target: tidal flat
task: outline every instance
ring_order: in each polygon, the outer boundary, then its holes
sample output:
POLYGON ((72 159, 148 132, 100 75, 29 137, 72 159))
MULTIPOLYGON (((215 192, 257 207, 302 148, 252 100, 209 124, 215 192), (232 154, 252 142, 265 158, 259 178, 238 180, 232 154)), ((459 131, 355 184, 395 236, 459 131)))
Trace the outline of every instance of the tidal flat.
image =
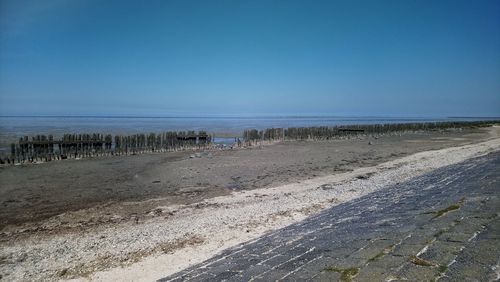
POLYGON ((197 153, 185 152, 154 153, 128 156, 115 156, 90 159, 56 161, 47 163, 0 167, 0 228, 7 230, 26 229, 54 216, 70 211, 90 209, 84 217, 62 222, 57 228, 77 226, 111 223, 117 220, 142 220, 152 208, 158 205, 192 204, 211 197, 227 195, 234 191, 271 187, 327 175, 351 171, 356 168, 370 166, 419 152, 474 143, 488 138, 491 134, 490 128, 409 133, 383 136, 376 138, 365 136, 341 140, 315 141, 290 141, 230 150, 211 150, 197 153))

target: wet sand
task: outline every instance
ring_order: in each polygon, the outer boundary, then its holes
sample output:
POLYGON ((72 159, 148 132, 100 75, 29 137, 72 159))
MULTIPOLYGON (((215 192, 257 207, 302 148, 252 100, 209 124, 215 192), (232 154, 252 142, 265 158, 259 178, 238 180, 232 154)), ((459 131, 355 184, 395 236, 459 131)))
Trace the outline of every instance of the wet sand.
POLYGON ((345 140, 315 141, 293 141, 244 149, 204 151, 193 158, 193 152, 158 153, 129 156, 119 156, 96 159, 70 160, 0 168, 0 230, 11 232, 18 229, 38 231, 42 221, 66 212, 89 209, 79 217, 67 218, 49 228, 64 229, 133 220, 137 221, 145 219, 153 208, 159 205, 189 204, 217 196, 227 195, 233 191, 276 186, 321 176, 351 171, 356 168, 370 166, 418 152, 474 143, 489 137, 489 129, 469 129, 462 131, 408 133, 377 138, 368 137, 345 140))

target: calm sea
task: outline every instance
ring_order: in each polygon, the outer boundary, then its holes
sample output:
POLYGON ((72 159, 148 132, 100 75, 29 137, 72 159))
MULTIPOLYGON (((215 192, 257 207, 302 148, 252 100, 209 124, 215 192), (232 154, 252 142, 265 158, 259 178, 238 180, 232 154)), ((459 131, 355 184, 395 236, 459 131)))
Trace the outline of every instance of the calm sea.
POLYGON ((423 122, 434 121, 463 120, 482 120, 486 118, 426 118, 360 117, 320 116, 239 116, 223 117, 219 116, 197 117, 69 117, 65 116, 43 117, 13 117, 0 117, 0 148, 4 149, 12 142, 23 136, 30 136, 38 134, 51 134, 58 137, 66 133, 90 133, 127 134, 186 130, 204 130, 214 134, 218 138, 240 136, 244 129, 262 129, 276 127, 326 126, 358 124, 423 122))

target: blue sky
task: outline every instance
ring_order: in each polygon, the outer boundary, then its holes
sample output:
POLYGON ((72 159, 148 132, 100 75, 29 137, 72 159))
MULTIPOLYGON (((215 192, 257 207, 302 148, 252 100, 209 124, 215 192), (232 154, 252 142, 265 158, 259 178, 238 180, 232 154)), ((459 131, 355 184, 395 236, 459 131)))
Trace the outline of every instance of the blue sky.
POLYGON ((86 1, 76 0, 18 1, 0 0, 0 115, 166 115, 189 114, 296 114, 424 116, 500 116, 500 1, 416 1, 404 0, 382 1, 299 1, 289 0, 215 1, 173 0, 159 1, 86 1))

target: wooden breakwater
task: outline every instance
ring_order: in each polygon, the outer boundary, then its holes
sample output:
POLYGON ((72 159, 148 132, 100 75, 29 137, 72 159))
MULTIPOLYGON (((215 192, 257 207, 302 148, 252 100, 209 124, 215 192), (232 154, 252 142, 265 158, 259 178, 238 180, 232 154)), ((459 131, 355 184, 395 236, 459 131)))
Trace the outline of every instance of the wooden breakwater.
MULTIPOLYGON (((50 135, 25 136, 19 139, 17 143, 11 144, 10 152, 0 156, 0 164, 10 164, 56 160, 72 158, 81 158, 97 156, 136 154, 150 152, 159 152, 204 149, 213 147, 212 136, 203 131, 185 131, 175 132, 126 135, 116 135, 95 133, 91 134, 66 134, 57 139, 50 135)), ((263 141, 302 140, 322 140, 348 138, 363 135, 369 135, 376 136, 393 133, 440 130, 464 128, 485 127, 500 123, 500 119, 495 121, 445 122, 407 123, 334 126, 306 127, 272 128, 261 130, 252 129, 243 131, 243 143, 239 138, 235 138, 235 146, 251 145, 263 141)))
POLYGON ((128 136, 105 134, 96 133, 92 134, 64 134, 60 139, 56 139, 51 135, 38 135, 30 137, 26 136, 20 138, 17 143, 11 143, 10 154, 6 156, 0 156, 0 164, 10 164, 43 161, 57 160, 71 158, 80 158, 97 156, 114 155, 134 154, 159 151, 174 151, 205 148, 210 145, 212 141, 212 137, 204 131, 182 131, 178 132, 172 132, 126 135, 128 136))
POLYGON ((457 121, 455 122, 435 122, 413 123, 376 124, 356 125, 321 126, 319 127, 301 127, 279 128, 270 128, 263 130, 252 129, 243 131, 243 140, 249 145, 257 141, 303 140, 322 140, 346 138, 359 135, 382 135, 390 133, 426 131, 480 127, 485 127, 500 123, 500 121, 457 121))

